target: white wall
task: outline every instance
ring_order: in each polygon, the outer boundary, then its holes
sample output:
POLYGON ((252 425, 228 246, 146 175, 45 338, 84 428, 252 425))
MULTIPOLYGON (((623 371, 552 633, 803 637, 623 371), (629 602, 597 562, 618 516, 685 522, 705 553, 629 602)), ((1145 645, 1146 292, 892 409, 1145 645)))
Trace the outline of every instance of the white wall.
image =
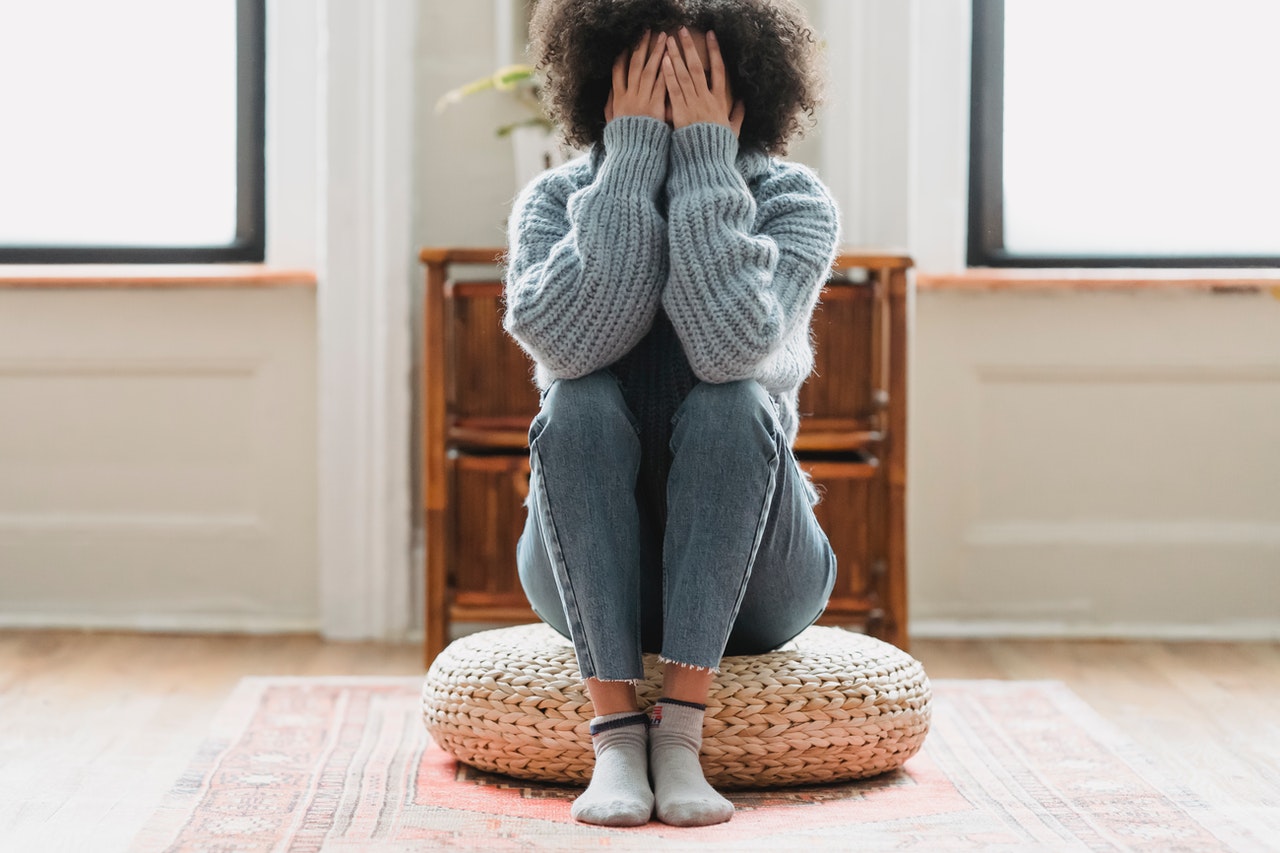
POLYGON ((924 293, 919 300, 910 423, 910 595, 913 629, 919 634, 988 634, 1280 638, 1280 301, 1267 294, 1163 293, 924 293))
POLYGON ((314 292, 306 286, 262 289, 124 290, 0 289, 0 625, 22 625, 254 631, 314 629, 318 624, 315 520, 315 351, 314 292))
MULTIPOLYGON (((263 288, 214 286, 0 289, 0 625, 21 625, 236 631, 314 630, 321 627, 317 507, 317 290, 307 285, 263 288)), ((323 260, 318 211, 324 194, 319 175, 319 17, 310 0, 273 0, 268 4, 267 261, 273 266, 315 271, 323 260)))
MULTIPOLYGON (((515 188, 510 151, 491 131, 513 114, 499 95, 480 95, 439 117, 431 110, 438 95, 510 58, 495 28, 504 2, 414 3, 411 159, 394 136, 405 88, 385 50, 395 20, 407 19, 400 0, 381 0, 337 55, 317 54, 324 18, 305 0, 275 0, 271 9, 294 16, 289 39, 271 51, 269 261, 322 269, 320 301, 307 289, 101 292, 0 291, 0 622, 267 630, 331 625, 343 636, 389 636, 405 621, 395 610, 418 605, 420 557, 410 561, 399 533, 402 459, 414 448, 400 402, 417 380, 402 373, 401 341, 417 328, 421 301, 397 302, 419 274, 407 255, 423 245, 498 245, 515 188), (327 419, 330 451, 318 458, 317 414, 323 407, 362 414, 327 419), (359 361, 357 390, 344 391, 344 349, 359 361), (316 494, 327 490, 330 520, 319 522, 316 494), (343 546, 317 553, 322 527, 343 546), (358 524, 346 525, 346 509, 364 512, 358 524), (337 74, 337 95, 317 82, 337 74), (343 304, 361 309, 345 323, 343 304)), ((1280 514, 1274 451, 1280 417, 1276 299, 1203 293, 1039 294, 921 292, 914 329, 910 435, 909 552, 912 622, 915 632, 1280 636, 1276 586, 1280 514)), ((794 157, 817 168, 842 203, 846 244, 904 245, 928 272, 963 266, 968 8, 967 0, 808 0, 831 53, 831 94, 818 131, 794 148, 794 157)))
MULTIPOLYGON (((455 87, 493 72, 498 66, 515 60, 508 55, 500 56, 495 32, 501 0, 472 0, 464 3, 432 2, 421 4, 417 24, 415 150, 414 194, 417 201, 414 232, 418 245, 492 246, 505 244, 505 220, 515 195, 513 158, 509 141, 496 136, 496 129, 524 114, 503 92, 481 92, 437 115, 434 108, 437 98, 455 87)), ((509 49, 509 39, 502 44, 509 49)))
MULTIPOLYGON (((1280 303, 1266 297, 1181 293, 1088 294, 926 293, 918 293, 912 356, 909 517, 909 555, 912 627, 917 633, 1280 636, 1280 605, 1274 591, 1280 564, 1280 500, 1273 451, 1280 419, 1280 355, 1273 330, 1280 303)), ((907 248, 925 272, 963 269, 967 178, 969 0, 809 0, 804 3, 827 45, 831 81, 820 125, 792 154, 818 170, 841 204, 846 245, 907 248)), ((415 231, 424 243, 491 244, 511 193, 507 151, 483 135, 499 120, 500 106, 478 99, 442 117, 419 115, 419 185, 424 195, 473 201, 420 211, 415 231)), ((437 4, 420 31, 420 102, 490 68, 492 4, 437 4)))
MULTIPOLYGON (((917 635, 985 634, 1280 638, 1280 472, 1275 451, 1280 436, 1280 302, 1267 295, 1141 290, 1122 293, 924 291, 918 294, 911 363, 908 520, 911 627, 917 635)), ((964 268, 970 3, 965 0, 826 0, 828 22, 842 17, 853 59, 833 87, 833 117, 846 128, 851 150, 824 147, 825 165, 845 155, 853 161, 834 191, 850 210, 848 240, 906 246, 923 272, 947 272, 964 268)))
POLYGON ((403 638, 413 609, 410 496, 411 289, 418 277, 411 231, 414 1, 270 0, 267 30, 267 263, 313 271, 319 286, 280 290, 231 287, 53 289, 0 292, 4 340, 0 403, 8 429, 0 432, 0 523, 0 623, 231 630, 321 629, 329 638, 403 638), (166 500, 184 508, 165 515, 166 500), (170 396, 185 407, 168 413, 170 396))

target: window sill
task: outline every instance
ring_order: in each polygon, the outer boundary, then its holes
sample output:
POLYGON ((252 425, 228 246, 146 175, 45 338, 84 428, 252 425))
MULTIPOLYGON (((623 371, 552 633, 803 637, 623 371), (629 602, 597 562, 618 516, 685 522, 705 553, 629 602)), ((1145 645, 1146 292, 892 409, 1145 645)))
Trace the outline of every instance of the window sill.
POLYGON ((1050 268, 971 268, 955 273, 917 273, 916 284, 919 291, 978 292, 1013 291, 1195 291, 1233 293, 1270 292, 1280 299, 1280 268, 1242 269, 1176 269, 1100 268, 1084 269, 1050 268))
POLYGON ((313 270, 281 268, 260 264, 123 265, 58 264, 54 265, 0 265, 0 288, 211 288, 260 288, 289 286, 316 287, 317 275, 313 270))

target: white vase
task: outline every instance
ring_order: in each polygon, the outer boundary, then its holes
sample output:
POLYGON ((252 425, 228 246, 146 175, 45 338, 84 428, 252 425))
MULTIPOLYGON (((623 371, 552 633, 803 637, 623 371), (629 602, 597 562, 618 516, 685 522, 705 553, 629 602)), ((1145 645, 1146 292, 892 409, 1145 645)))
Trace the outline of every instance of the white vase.
POLYGON ((578 153, 562 145, 559 141, 557 135, 543 127, 536 125, 528 125, 515 128, 511 131, 515 161, 515 178, 518 192, 546 169, 563 164, 578 153))

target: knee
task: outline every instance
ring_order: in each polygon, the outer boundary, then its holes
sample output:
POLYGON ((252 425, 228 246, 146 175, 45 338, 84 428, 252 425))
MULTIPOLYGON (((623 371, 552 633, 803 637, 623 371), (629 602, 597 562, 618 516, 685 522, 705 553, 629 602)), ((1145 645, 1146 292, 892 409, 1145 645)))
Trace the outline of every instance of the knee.
POLYGON ((756 380, 742 380, 726 383, 700 383, 693 388, 682 403, 676 415, 677 432, 695 432, 716 438, 717 443, 755 447, 760 445, 772 447, 779 430, 774 402, 763 387, 756 380))
POLYGON ((634 438, 636 434, 634 419, 625 402, 618 382, 608 370, 601 370, 580 378, 555 380, 544 396, 541 410, 531 426, 529 441, 563 440, 581 446, 629 437, 634 438))

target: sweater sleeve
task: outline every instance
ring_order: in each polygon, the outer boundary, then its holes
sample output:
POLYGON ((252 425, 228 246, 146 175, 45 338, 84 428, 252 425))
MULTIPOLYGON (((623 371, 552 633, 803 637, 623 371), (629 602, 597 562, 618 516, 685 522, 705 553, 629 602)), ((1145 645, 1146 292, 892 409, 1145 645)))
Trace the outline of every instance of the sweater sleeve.
POLYGON ((651 326, 659 304, 667 267, 666 223, 656 204, 666 177, 671 131, 664 122, 642 116, 620 116, 607 123, 604 132, 605 154, 593 181, 578 188, 564 171, 548 173, 521 192, 512 213, 507 260, 504 328, 555 378, 578 378, 615 362, 633 348, 651 326))
POLYGON ((738 139, 728 127, 698 122, 673 133, 669 210, 670 273, 662 304, 676 329, 695 374, 704 381, 717 383, 757 377, 763 363, 789 340, 807 328, 820 291, 834 259, 838 237, 838 209, 824 186, 808 169, 792 163, 773 167, 754 196, 736 166, 738 139))

